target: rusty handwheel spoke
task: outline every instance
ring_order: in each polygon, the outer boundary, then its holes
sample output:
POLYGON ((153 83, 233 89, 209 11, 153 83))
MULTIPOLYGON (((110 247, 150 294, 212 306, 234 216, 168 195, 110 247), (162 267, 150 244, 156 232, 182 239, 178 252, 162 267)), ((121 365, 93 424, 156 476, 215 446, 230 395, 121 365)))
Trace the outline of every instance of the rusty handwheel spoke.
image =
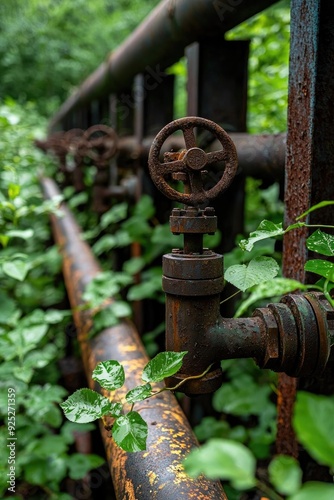
POLYGON ((190 205, 196 206, 207 203, 226 189, 232 180, 237 170, 237 156, 235 147, 231 139, 223 129, 212 121, 198 117, 186 117, 172 122, 167 125, 158 133, 151 146, 148 163, 151 176, 158 189, 171 199, 190 205), (179 155, 173 153, 165 154, 166 163, 161 163, 159 159, 162 146, 168 137, 178 130, 182 130, 186 147, 179 155), (220 142, 223 149, 207 153, 196 145, 194 128, 200 128, 210 131, 220 142), (205 167, 221 161, 225 161, 225 167, 222 176, 218 178, 216 185, 207 191, 203 186, 202 173, 205 167), (187 187, 184 193, 179 192, 168 184, 166 177, 180 172, 186 180, 187 187), (175 161, 169 161, 175 156, 175 161))
POLYGON ((207 165, 209 165, 213 164, 217 162, 224 161, 228 160, 229 156, 228 152, 223 149, 222 150, 214 151, 207 153, 206 152, 207 161, 207 165))
POLYGON ((159 163, 159 168, 161 168, 161 175, 166 176, 170 174, 180 172, 184 172, 185 170, 185 166, 183 161, 181 160, 177 160, 175 161, 164 163, 159 163))
POLYGON ((188 128, 184 128, 183 131, 182 129, 186 147, 188 149, 195 147, 196 147, 196 140, 194 132, 194 127, 190 127, 188 128))

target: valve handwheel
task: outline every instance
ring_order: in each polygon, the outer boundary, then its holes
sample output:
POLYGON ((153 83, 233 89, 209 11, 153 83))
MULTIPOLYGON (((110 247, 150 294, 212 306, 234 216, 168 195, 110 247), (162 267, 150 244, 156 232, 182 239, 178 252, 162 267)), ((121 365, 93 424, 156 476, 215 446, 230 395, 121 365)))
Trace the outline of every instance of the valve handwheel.
POLYGON ((118 137, 116 133, 112 128, 102 124, 92 126, 86 130, 83 136, 83 140, 85 144, 86 154, 99 165, 104 166, 104 164, 116 154, 118 145, 118 137))
POLYGON ((224 129, 212 121, 198 117, 186 117, 174 121, 165 126, 155 137, 150 150, 148 163, 151 176, 158 189, 171 199, 188 205, 197 206, 206 203, 215 198, 229 186, 237 170, 237 153, 233 142, 224 129), (180 154, 178 159, 161 163, 159 158, 162 145, 169 136, 177 130, 182 130, 185 142, 186 150, 180 154), (198 127, 210 131, 221 143, 222 149, 208 153, 197 147, 194 129, 198 127), (225 161, 225 168, 222 176, 211 189, 205 190, 203 184, 201 171, 219 161, 225 161), (190 187, 190 193, 180 193, 169 185, 166 179, 176 173, 186 174, 190 187))

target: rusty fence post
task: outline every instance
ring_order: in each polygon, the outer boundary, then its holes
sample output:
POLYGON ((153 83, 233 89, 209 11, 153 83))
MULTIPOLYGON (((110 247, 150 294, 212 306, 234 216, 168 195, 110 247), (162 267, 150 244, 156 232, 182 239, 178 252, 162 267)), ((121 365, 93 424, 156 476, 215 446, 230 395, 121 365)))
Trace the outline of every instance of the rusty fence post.
MULTIPOLYGON (((334 81, 333 77, 334 67, 333 53, 334 49, 334 3, 327 0, 293 0, 291 6, 291 36, 289 84, 288 120, 285 198, 285 226, 295 222, 296 217, 318 202, 334 198, 333 166, 334 160, 334 145, 332 136, 334 120, 334 81)), ((293 407, 297 384, 297 379, 291 379, 285 375, 281 375, 279 384, 277 453, 296 455, 298 450, 291 423, 293 407)), ((296 279, 307 283, 310 277, 305 274, 304 265, 309 256, 305 243, 310 231, 306 227, 287 233, 284 238, 283 257, 283 272, 285 277, 296 279)), ((329 209, 312 212, 306 221, 311 224, 334 224, 334 211, 329 209)), ((333 387, 333 372, 327 380, 327 385, 333 387)))

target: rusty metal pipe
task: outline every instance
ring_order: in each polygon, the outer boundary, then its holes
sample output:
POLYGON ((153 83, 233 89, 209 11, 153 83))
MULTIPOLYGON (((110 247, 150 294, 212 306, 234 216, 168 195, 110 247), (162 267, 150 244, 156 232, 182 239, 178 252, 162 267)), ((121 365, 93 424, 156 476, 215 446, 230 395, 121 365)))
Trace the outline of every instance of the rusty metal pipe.
MULTIPOLYGON (((149 430, 147 451, 138 453, 126 453, 117 446, 102 425, 101 432, 117 499, 122 500, 134 500, 138 498, 162 500, 181 498, 208 499, 226 499, 220 483, 202 478, 194 480, 187 477, 183 470, 181 463, 188 452, 198 444, 186 419, 173 395, 168 391, 152 399, 139 403, 137 409, 148 424, 149 430)), ((143 368, 148 361, 144 348, 131 321, 125 320, 116 326, 105 329, 92 339, 88 339, 89 328, 92 323, 92 312, 77 307, 83 303, 82 296, 86 286, 101 270, 87 243, 81 239, 80 230, 74 218, 66 205, 61 204, 62 217, 51 214, 52 231, 63 257, 63 274, 76 325, 86 373, 90 387, 99 390, 91 377, 92 371, 100 360, 115 359, 124 364, 127 377, 125 385, 122 389, 121 398, 130 389, 142 383, 140 376, 143 368)), ((46 199, 51 199, 60 193, 56 185, 51 179, 43 178, 41 184, 46 199)))
MULTIPOLYGON (((244 133, 228 133, 237 149, 239 167, 246 176, 251 176, 271 180, 283 180, 284 176, 284 172, 286 148, 286 134, 263 134, 255 135, 244 133)), ((136 159, 141 158, 145 161, 148 157, 150 148, 152 144, 154 137, 146 137, 140 145, 135 137, 128 137, 120 138, 119 147, 121 158, 128 159, 136 159)), ((164 153, 172 150, 177 151, 185 147, 183 138, 180 136, 171 136, 166 139, 161 150, 162 158, 164 153)), ((218 150, 221 146, 218 140, 216 140, 205 150, 210 151, 218 150)))
POLYGON ((222 34, 260 11, 276 2, 278 0, 244 0, 239 7, 226 6, 224 2, 212 2, 212 0, 179 0, 175 2, 168 0, 163 0, 124 42, 85 80, 79 88, 62 106, 50 123, 50 130, 53 130, 76 109, 94 99, 103 97, 113 92, 117 92, 129 88, 135 75, 147 71, 147 81, 146 85, 148 89, 163 78, 159 72, 179 59, 183 55, 184 47, 197 40, 200 36, 222 34))

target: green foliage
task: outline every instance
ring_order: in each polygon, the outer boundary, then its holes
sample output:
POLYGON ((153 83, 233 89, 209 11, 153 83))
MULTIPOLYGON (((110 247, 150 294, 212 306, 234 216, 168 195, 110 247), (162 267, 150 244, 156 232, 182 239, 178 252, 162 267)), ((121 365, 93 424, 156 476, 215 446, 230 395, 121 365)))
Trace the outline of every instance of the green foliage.
POLYGON ((255 471, 256 461, 249 449, 240 443, 221 439, 211 439, 199 449, 195 450, 188 456, 184 462, 184 467, 187 473, 192 477, 196 477, 202 473, 211 479, 222 479, 230 481, 233 487, 240 490, 252 488, 256 484, 255 477, 255 471))
POLYGON ((259 257, 252 259, 246 266, 245 264, 232 266, 228 268, 225 274, 225 279, 243 292, 255 285, 268 281, 277 275, 279 267, 276 261, 270 257, 259 257))
POLYGON ((251 45, 249 68, 250 75, 248 84, 249 101, 248 128, 251 133, 265 132, 269 133, 284 132, 286 127, 287 92, 289 51, 290 19, 290 13, 289 2, 284 0, 246 21, 226 34, 228 39, 251 39, 251 45))
MULTIPOLYGON (((182 364, 182 360, 186 353, 162 352, 146 364, 143 370, 142 379, 146 384, 134 388, 127 392, 124 402, 112 402, 106 397, 90 389, 79 389, 60 405, 66 417, 72 422, 83 423, 91 422, 100 418, 111 416, 115 419, 111 430, 113 438, 118 446, 124 450, 130 452, 142 451, 146 449, 146 443, 148 432, 148 425, 137 412, 132 409, 136 402, 142 401, 168 389, 164 387, 154 392, 149 382, 159 382, 177 372, 182 364), (126 412, 125 404, 131 404, 130 411, 126 412)), ((123 366, 114 359, 98 363, 93 372, 93 377, 105 390, 114 391, 122 387, 125 382, 125 374, 123 366)))
POLYGON ((301 486, 302 480, 302 471, 298 463, 294 458, 289 456, 281 455, 277 456, 271 461, 268 469, 270 481, 275 488, 278 492, 285 495, 289 495, 293 494, 299 490, 301 486))
POLYGON ((301 391, 298 391, 293 424, 299 440, 311 456, 318 462, 333 468, 334 466, 334 439, 332 429, 332 419, 334 412, 334 399, 324 396, 316 395, 301 391))
MULTIPOLYGON (((7 479, 9 470, 7 440, 9 434, 16 438, 15 445, 16 458, 15 469, 17 491, 28 491, 32 484, 39 495, 45 488, 50 498, 69 499, 68 495, 61 493, 62 482, 71 472, 71 459, 70 449, 74 441, 73 429, 63 433, 63 418, 58 405, 66 395, 66 390, 56 383, 60 377, 58 362, 64 355, 66 340, 64 333, 70 312, 55 309, 64 298, 64 287, 57 279, 61 266, 61 260, 56 248, 49 246, 50 234, 48 213, 57 213, 60 199, 44 202, 38 183, 38 166, 43 163, 50 171, 53 165, 33 147, 32 140, 46 124, 30 105, 23 109, 10 101, 0 106, 0 220, 0 435, 1 446, 4 451, 0 458, 0 496, 3 496, 8 487, 7 479), (11 414, 6 410, 11 407, 11 414)), ((83 477, 89 468, 100 465, 103 459, 89 454, 86 459, 86 467, 76 468, 76 477, 83 477)))
POLYGON ((93 2, 64 0, 54 2, 50 0, 37 0, 31 1, 17 0, 14 7, 12 2, 4 1, 0 3, 0 30, 2 34, 0 44, 0 72, 2 76, 0 86, 1 96, 9 96, 21 102, 34 101, 43 114, 51 114, 77 85, 100 65, 109 53, 117 47, 158 2, 158 0, 150 0, 142 3, 137 0, 112 2, 108 0, 97 0, 93 2))

